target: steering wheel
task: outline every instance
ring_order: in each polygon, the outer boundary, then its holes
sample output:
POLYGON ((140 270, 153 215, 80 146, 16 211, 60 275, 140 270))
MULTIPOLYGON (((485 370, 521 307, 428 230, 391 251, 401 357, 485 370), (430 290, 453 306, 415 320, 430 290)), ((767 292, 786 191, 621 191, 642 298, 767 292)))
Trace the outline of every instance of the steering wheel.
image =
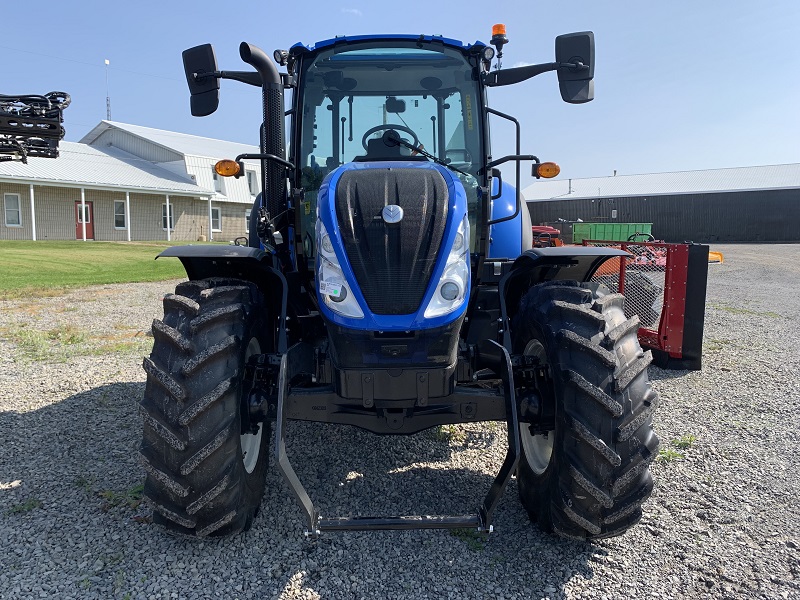
POLYGON ((368 151, 367 140, 370 135, 379 131, 388 130, 399 130, 407 133, 412 136, 413 140, 412 142, 414 146, 420 146, 420 142, 418 137, 414 131, 408 127, 400 125, 390 124, 383 124, 371 128, 366 131, 362 137, 362 145, 365 151, 368 151))

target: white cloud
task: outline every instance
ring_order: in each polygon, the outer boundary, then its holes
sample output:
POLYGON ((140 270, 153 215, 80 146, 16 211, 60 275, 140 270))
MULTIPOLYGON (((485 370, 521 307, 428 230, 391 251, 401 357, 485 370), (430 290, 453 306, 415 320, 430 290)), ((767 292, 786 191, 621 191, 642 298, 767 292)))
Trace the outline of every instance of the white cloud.
POLYGON ((361 17, 363 16, 363 14, 360 10, 352 8, 342 8, 341 11, 343 13, 354 16, 361 17))
POLYGON ((522 62, 518 62, 513 65, 514 68, 521 67, 530 66, 534 64, 535 63, 522 62))

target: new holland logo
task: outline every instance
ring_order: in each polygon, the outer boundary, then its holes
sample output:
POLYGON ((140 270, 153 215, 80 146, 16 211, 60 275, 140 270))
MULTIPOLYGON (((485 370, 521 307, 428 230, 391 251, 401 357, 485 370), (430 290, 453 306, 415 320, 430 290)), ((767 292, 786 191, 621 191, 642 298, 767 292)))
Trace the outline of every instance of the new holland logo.
POLYGON ((383 208, 382 215, 383 220, 387 223, 392 224, 397 223, 401 221, 403 217, 403 210, 400 206, 396 205, 388 205, 383 208))

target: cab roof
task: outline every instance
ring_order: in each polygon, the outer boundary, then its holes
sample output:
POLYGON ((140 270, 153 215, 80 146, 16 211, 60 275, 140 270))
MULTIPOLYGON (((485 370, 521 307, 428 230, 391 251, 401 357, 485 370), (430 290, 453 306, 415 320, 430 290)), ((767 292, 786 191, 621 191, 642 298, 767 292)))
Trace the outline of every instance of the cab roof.
POLYGON ((348 44, 368 42, 372 41, 377 42, 382 42, 394 40, 401 41, 418 41, 423 44, 438 43, 466 52, 475 47, 484 47, 486 44, 478 40, 472 44, 466 44, 458 40, 437 35, 413 34, 374 34, 372 35, 340 36, 317 42, 315 44, 305 45, 299 42, 293 45, 291 49, 294 53, 305 51, 317 51, 340 44, 348 44))

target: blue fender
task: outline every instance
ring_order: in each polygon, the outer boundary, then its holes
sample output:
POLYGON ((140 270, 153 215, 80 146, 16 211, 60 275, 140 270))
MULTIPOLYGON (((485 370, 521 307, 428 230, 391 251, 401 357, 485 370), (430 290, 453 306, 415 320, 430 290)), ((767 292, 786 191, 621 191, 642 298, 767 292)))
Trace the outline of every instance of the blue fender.
MULTIPOLYGON (((520 213, 515 218, 491 226, 489 233, 489 241, 488 258, 503 258, 514 259, 533 246, 533 241, 530 214, 525 201, 522 197, 520 213)), ((503 181, 500 196, 492 201, 492 220, 512 215, 516 207, 516 188, 503 181)), ((497 190, 501 182, 499 178, 492 178, 493 197, 497 195, 497 190)))

